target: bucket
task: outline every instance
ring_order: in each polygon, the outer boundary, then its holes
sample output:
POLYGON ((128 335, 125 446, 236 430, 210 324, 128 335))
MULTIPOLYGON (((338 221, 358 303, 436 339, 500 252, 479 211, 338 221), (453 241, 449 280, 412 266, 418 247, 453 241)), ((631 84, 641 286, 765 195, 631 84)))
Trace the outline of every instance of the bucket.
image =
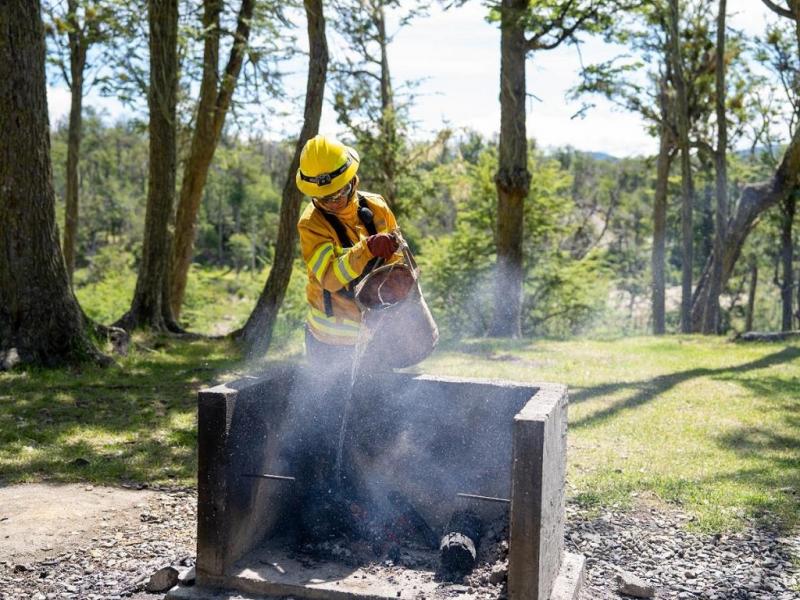
POLYGON ((419 283, 419 269, 407 244, 402 240, 401 247, 404 261, 381 266, 372 270, 355 288, 355 299, 362 312, 362 330, 366 330, 368 337, 364 354, 371 363, 386 368, 402 368, 416 364, 432 353, 440 334, 422 294, 419 283))

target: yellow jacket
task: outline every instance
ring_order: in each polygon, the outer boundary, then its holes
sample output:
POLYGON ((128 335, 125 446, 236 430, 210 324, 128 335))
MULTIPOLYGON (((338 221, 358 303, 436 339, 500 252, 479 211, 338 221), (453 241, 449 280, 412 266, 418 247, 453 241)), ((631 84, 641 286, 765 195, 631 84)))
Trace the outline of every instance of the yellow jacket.
POLYGON ((395 217, 381 196, 359 191, 357 196, 343 209, 334 215, 342 224, 353 245, 349 248, 343 248, 334 229, 312 202, 307 205, 300 218, 298 225, 302 257, 307 266, 308 283, 306 289, 307 300, 310 306, 307 322, 313 336, 324 343, 335 345, 354 345, 357 340, 361 316, 355 301, 339 292, 360 275, 367 264, 373 257, 366 244, 369 233, 358 217, 358 196, 364 197, 374 216, 373 222, 378 233, 393 231, 397 226, 395 217), (326 314, 323 290, 328 290, 331 294, 332 317, 326 314))

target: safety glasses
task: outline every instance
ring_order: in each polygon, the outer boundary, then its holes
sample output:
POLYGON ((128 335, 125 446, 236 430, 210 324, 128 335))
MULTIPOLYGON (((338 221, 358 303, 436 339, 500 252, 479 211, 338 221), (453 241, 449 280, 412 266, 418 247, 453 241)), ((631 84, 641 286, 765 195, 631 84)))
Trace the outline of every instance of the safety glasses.
POLYGON ((348 197, 352 191, 353 185, 352 179, 347 185, 338 191, 332 194, 322 197, 315 197, 314 199, 318 202, 325 204, 329 203, 333 203, 337 201, 343 197, 348 197))

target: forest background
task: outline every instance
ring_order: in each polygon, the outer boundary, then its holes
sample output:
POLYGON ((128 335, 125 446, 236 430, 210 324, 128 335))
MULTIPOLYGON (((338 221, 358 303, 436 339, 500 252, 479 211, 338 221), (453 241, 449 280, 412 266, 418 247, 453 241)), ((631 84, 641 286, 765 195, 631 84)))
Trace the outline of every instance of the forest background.
POLYGON ((319 127, 323 89, 339 135, 362 153, 362 188, 382 193, 398 215, 403 231, 423 268, 423 287, 444 337, 610 335, 673 331, 714 333, 795 329, 798 318, 796 199, 799 6, 762 2, 762 26, 739 29, 727 23, 727 3, 704 0, 634 3, 605 1, 524 3, 509 1, 485 7, 485 20, 501 30, 501 85, 499 137, 454 124, 422 132, 412 117, 420 82, 392 80, 392 44, 397 33, 429 18, 424 5, 381 1, 337 2, 325 7, 304 3, 310 41, 298 43, 304 18, 299 6, 258 3, 122 3, 61 0, 43 3, 49 82, 70 89, 71 111, 52 130, 52 159, 57 218, 65 261, 79 304, 93 323, 236 335, 265 349, 276 321, 280 341, 301 329, 305 266, 295 258, 288 290, 273 293, 269 310, 261 306, 271 284, 258 296, 263 280, 296 256, 296 241, 286 226, 301 201, 288 183, 298 148, 296 134, 279 140, 263 129, 264 121, 280 122, 295 111, 282 76, 309 61, 309 92, 316 66, 327 70, 306 96, 302 140, 319 127), (525 60, 572 44, 580 60, 568 97, 583 104, 573 119, 590 114, 599 96, 636 118, 659 145, 658 155, 618 157, 603 152, 540 145, 527 137, 526 116, 535 124, 537 103, 526 90, 525 60), (113 121, 82 101, 101 94, 128 111, 113 121), (172 314, 154 318, 145 297, 161 287, 172 314), (154 142, 153 110, 171 104, 164 122, 170 143, 154 142), (162 75, 154 44, 168 43, 175 60, 162 75), (588 39, 606 43, 603 62, 580 51, 588 39), (315 53, 314 44, 327 36, 345 51, 315 53), (152 165, 166 165, 158 182, 152 165))

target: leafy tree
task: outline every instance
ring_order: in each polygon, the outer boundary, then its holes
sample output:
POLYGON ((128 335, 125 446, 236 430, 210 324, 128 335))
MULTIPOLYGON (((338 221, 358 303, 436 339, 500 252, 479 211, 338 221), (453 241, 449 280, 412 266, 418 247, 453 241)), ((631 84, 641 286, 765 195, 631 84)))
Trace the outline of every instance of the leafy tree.
POLYGON ((363 167, 359 172, 365 184, 380 192, 396 213, 404 209, 398 205, 398 180, 408 169, 406 162, 406 132, 408 125, 407 107, 410 100, 404 93, 411 84, 407 82, 397 91, 392 81, 389 59, 389 48, 396 33, 390 33, 387 21, 387 11, 403 11, 399 19, 399 28, 404 27, 422 13, 421 4, 416 2, 409 7, 404 6, 397 0, 339 0, 334 3, 339 33, 345 38, 349 51, 345 58, 332 67, 333 105, 339 122, 352 132, 357 147, 362 156, 363 167))
MULTIPOLYGON (((665 332, 665 251, 667 247, 667 209, 668 179, 673 159, 678 149, 678 110, 675 61, 679 58, 686 96, 683 111, 688 117, 689 147, 698 150, 697 158, 689 162, 688 178, 681 177, 682 184, 694 202, 693 172, 699 170, 700 177, 714 165, 720 174, 727 157, 727 150, 744 132, 743 124, 750 118, 745 109, 744 97, 752 91, 754 77, 748 70, 742 57, 742 41, 738 35, 733 36, 723 54, 724 63, 718 65, 729 72, 727 79, 723 79, 720 93, 716 87, 717 65, 715 43, 711 35, 711 4, 704 0, 679 4, 680 11, 676 19, 665 2, 648 4, 618 20, 613 30, 613 39, 634 51, 633 58, 624 55, 607 62, 588 66, 583 70, 581 84, 575 88, 574 94, 600 93, 626 109, 640 113, 649 124, 649 130, 659 137, 653 204, 652 291, 653 333, 660 334, 665 332), (715 99, 718 94, 725 107, 724 125, 732 124, 733 134, 721 141, 715 133, 719 119, 715 99), (679 47, 681 56, 674 57, 673 38, 679 47), (647 78, 643 81, 638 74, 647 67, 647 78), (674 28, 680 35, 670 35, 674 28)), ((705 252, 696 253, 691 249, 699 228, 694 226, 680 231, 684 250, 688 249, 702 261, 708 257, 705 252)), ((707 297, 698 304, 695 291, 692 300, 691 329, 701 328, 707 297)), ((692 277, 683 266, 695 266, 699 260, 687 261, 682 252, 680 261, 684 283, 692 277)), ((712 240, 707 231, 700 239, 712 240)), ((708 316, 715 321, 713 306, 708 316)), ((683 214, 691 207, 683 203, 683 214)), ((709 214, 708 223, 717 223, 709 214)))
MULTIPOLYGON (((721 262, 721 286, 727 284, 748 236, 764 212, 773 206, 790 202, 797 189, 800 172, 800 128, 795 127, 781 160, 768 180, 747 185, 742 189, 739 200, 731 214, 726 229, 721 262)), ((713 255, 706 263, 695 293, 693 313, 701 315, 710 287, 710 274, 715 267, 713 255)), ((794 0, 789 0, 789 6, 782 6, 770 0, 764 0, 766 5, 782 17, 789 19, 796 28, 800 28, 800 4, 794 0)))
POLYGON ((295 174, 299 166, 300 155, 304 144, 318 133, 328 65, 328 51, 322 0, 304 0, 310 51, 303 126, 297 141, 294 154, 286 176, 280 210, 280 220, 273 264, 263 290, 253 311, 242 329, 232 334, 247 345, 249 355, 263 354, 269 347, 278 313, 290 282, 297 242, 297 224, 302 196, 295 183, 295 174))
POLYGON ((498 172, 496 176, 497 198, 496 259, 494 309, 489 335, 504 337, 518 337, 521 332, 521 307, 523 272, 524 201, 530 188, 530 174, 527 168, 526 113, 525 109, 526 93, 525 65, 527 56, 536 52, 556 48, 566 42, 574 42, 576 34, 586 31, 595 32, 609 27, 614 12, 624 8, 624 3, 613 0, 579 0, 564 2, 553 0, 531 3, 526 0, 503 0, 492 12, 490 17, 501 25, 501 55, 500 88, 501 117, 498 172))
POLYGON ((148 98, 149 114, 149 172, 144 237, 136 287, 129 311, 118 320, 117 325, 127 330, 143 327, 163 331, 180 331, 172 316, 168 296, 168 272, 170 253, 170 240, 168 228, 174 203, 176 175, 176 110, 178 79, 178 0, 148 0, 149 41, 150 59, 148 98))
POLYGON ((722 279, 721 259, 728 216, 728 203, 727 158, 728 142, 726 105, 726 59, 725 55, 726 41, 726 0, 719 0, 716 33, 715 68, 715 107, 717 130, 717 142, 714 154, 716 181, 715 179, 716 205, 714 227, 713 266, 708 296, 704 310, 702 329, 703 333, 716 333, 720 331, 719 301, 722 279))
MULTIPOLYGON (((790 18, 768 26, 765 37, 757 41, 756 60, 766 67, 774 75, 779 83, 783 97, 788 101, 789 114, 775 115, 784 118, 788 117, 788 131, 793 131, 797 128, 800 111, 800 41, 800 33, 793 31, 787 20, 794 20, 790 18)), ((793 290, 795 286, 793 269, 794 253, 793 226, 796 212, 796 194, 789 194, 780 205, 781 275, 780 283, 782 312, 781 319, 781 330, 786 331, 793 329, 793 290)), ((764 119, 765 126, 759 131, 758 139, 770 149, 773 143, 770 127, 770 119, 764 119)), ((772 10, 781 16, 786 16, 778 5, 772 4, 772 10)), ((797 318, 800 323, 800 291, 798 291, 798 307, 797 318)))
POLYGON ((39 3, 26 0, 10 0, 0 4, 0 132, 0 216, 0 364, 0 368, 9 368, 17 362, 50 366, 86 362, 107 363, 90 338, 84 317, 70 286, 63 255, 60 250, 55 218, 45 77, 45 56, 44 33, 39 3))
POLYGON ((669 0, 667 15, 669 48, 668 55, 673 75, 674 87, 676 95, 675 110, 677 130, 677 147, 680 155, 681 177, 681 188, 682 260, 681 331, 687 333, 691 331, 691 308, 693 269, 693 187, 690 160, 689 115, 689 105, 681 45, 681 33, 679 25, 680 13, 677 0, 669 0))
MULTIPOLYGON (((75 264, 76 246, 79 218, 79 165, 82 130, 82 110, 84 94, 101 78, 100 70, 91 59, 93 48, 108 41, 113 34, 116 27, 113 4, 102 0, 67 0, 65 5, 62 1, 46 0, 42 10, 47 17, 46 30, 52 42, 49 54, 50 62, 56 66, 56 72, 70 90, 71 98, 69 118, 68 148, 66 162, 66 198, 64 228, 63 251, 68 275, 71 282, 75 264), (94 67, 93 72, 86 73, 94 67)), ((102 60, 95 61, 102 66, 102 60)))
POLYGON ((210 165, 218 143, 246 54, 254 8, 255 0, 242 0, 236 19, 236 27, 227 63, 221 75, 219 70, 222 0, 203 0, 203 28, 204 42, 203 71, 195 122, 189 153, 186 159, 178 202, 172 251, 170 279, 170 300, 172 312, 177 319, 180 313, 195 240, 197 214, 210 165))

